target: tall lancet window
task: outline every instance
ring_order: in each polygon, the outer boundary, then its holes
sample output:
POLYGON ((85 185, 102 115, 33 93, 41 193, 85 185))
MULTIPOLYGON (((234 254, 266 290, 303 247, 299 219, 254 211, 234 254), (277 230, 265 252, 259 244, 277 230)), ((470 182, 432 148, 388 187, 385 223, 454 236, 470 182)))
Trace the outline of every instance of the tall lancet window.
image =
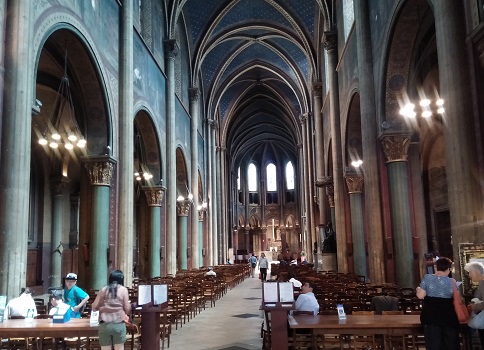
POLYGON ((277 189, 277 174, 276 167, 273 163, 269 163, 266 168, 267 186, 267 193, 266 200, 267 204, 277 204, 278 202, 277 189))
POLYGON ((295 183, 294 168, 291 161, 289 161, 286 165, 285 173, 286 183, 286 203, 291 203, 295 202, 295 183))
POLYGON ((239 204, 243 204, 244 203, 243 198, 244 200, 243 191, 241 190, 240 173, 240 167, 238 167, 237 176, 237 186, 238 202, 239 204))
POLYGON ((257 169, 254 163, 250 163, 249 165, 247 175, 248 173, 248 180, 249 200, 249 204, 259 204, 258 185, 257 169))

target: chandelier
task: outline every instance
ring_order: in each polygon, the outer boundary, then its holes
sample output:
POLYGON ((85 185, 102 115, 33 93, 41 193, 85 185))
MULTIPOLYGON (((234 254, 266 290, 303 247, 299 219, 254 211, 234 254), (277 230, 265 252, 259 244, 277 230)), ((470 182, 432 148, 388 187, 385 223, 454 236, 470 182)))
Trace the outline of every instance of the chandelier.
POLYGON ((420 100, 417 107, 414 103, 408 103, 400 109, 400 114, 405 117, 410 118, 415 118, 419 115, 424 118, 430 118, 432 115, 437 114, 441 115, 445 112, 444 105, 444 100, 438 97, 435 101, 425 98, 420 100))
POLYGON ((142 147, 141 136, 138 132, 136 135, 135 146, 135 151, 137 156, 138 164, 137 170, 134 173, 135 178, 138 182, 143 180, 147 181, 153 178, 153 176, 147 169, 146 162, 146 158, 144 152, 144 147, 142 147))
POLYGON ((81 149, 86 147, 86 141, 79 129, 75 116, 74 106, 71 93, 69 79, 67 75, 67 51, 64 60, 64 73, 62 77, 52 109, 52 114, 48 119, 46 128, 41 134, 38 141, 41 146, 49 145, 50 148, 55 149, 62 145, 69 151, 77 147, 81 149))

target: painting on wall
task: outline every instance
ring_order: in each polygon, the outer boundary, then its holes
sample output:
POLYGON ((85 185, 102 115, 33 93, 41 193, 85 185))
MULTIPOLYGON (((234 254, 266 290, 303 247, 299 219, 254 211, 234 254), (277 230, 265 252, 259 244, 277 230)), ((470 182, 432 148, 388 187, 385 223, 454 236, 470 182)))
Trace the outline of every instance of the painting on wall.
POLYGON ((465 272, 464 267, 467 263, 474 261, 478 261, 484 264, 484 244, 480 243, 460 243, 459 246, 460 268, 460 272, 462 277, 463 285, 463 296, 473 296, 478 284, 471 281, 467 273, 465 272))

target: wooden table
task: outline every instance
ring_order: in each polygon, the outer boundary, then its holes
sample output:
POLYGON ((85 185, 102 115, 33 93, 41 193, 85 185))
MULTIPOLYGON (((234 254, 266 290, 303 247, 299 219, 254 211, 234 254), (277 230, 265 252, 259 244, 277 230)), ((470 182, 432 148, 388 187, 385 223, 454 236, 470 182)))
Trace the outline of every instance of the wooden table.
POLYGON ((93 337, 98 335, 98 326, 90 325, 89 319, 72 319, 66 323, 53 323, 51 319, 35 319, 29 322, 23 319, 8 319, 0 323, 0 337, 6 338, 19 337, 17 338, 28 337, 53 337, 57 338, 74 337, 93 337))
MULTIPOLYGON (((337 315, 317 315, 313 316, 307 315, 290 316, 288 318, 290 328, 295 329, 311 329, 313 334, 338 334, 363 335, 367 336, 376 335, 387 335, 394 336, 423 334, 423 327, 420 321, 420 315, 347 315, 345 319, 339 319, 337 315)), ((462 322, 460 332, 464 337, 464 344, 467 348, 469 343, 467 328, 467 324, 462 322)))
POLYGON ((289 322, 290 328, 297 329, 312 329, 319 332, 325 332, 335 334, 353 334, 366 335, 381 334, 394 335, 418 333, 423 333, 423 328, 420 321, 420 315, 347 315, 345 319, 339 319, 337 315, 317 315, 313 316, 307 315, 298 315, 296 316, 289 316, 289 322))

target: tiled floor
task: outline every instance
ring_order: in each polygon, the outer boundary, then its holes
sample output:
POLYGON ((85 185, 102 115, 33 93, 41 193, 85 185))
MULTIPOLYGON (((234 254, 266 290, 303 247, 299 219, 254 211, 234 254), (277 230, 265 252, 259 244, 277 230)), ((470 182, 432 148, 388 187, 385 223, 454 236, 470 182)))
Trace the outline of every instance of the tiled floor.
POLYGON ((259 309, 261 302, 261 283, 259 279, 250 277, 229 292, 225 296, 218 300, 214 308, 207 308, 182 327, 172 332, 169 350, 248 350, 261 349, 262 343, 260 336, 260 331, 262 320, 259 309))

